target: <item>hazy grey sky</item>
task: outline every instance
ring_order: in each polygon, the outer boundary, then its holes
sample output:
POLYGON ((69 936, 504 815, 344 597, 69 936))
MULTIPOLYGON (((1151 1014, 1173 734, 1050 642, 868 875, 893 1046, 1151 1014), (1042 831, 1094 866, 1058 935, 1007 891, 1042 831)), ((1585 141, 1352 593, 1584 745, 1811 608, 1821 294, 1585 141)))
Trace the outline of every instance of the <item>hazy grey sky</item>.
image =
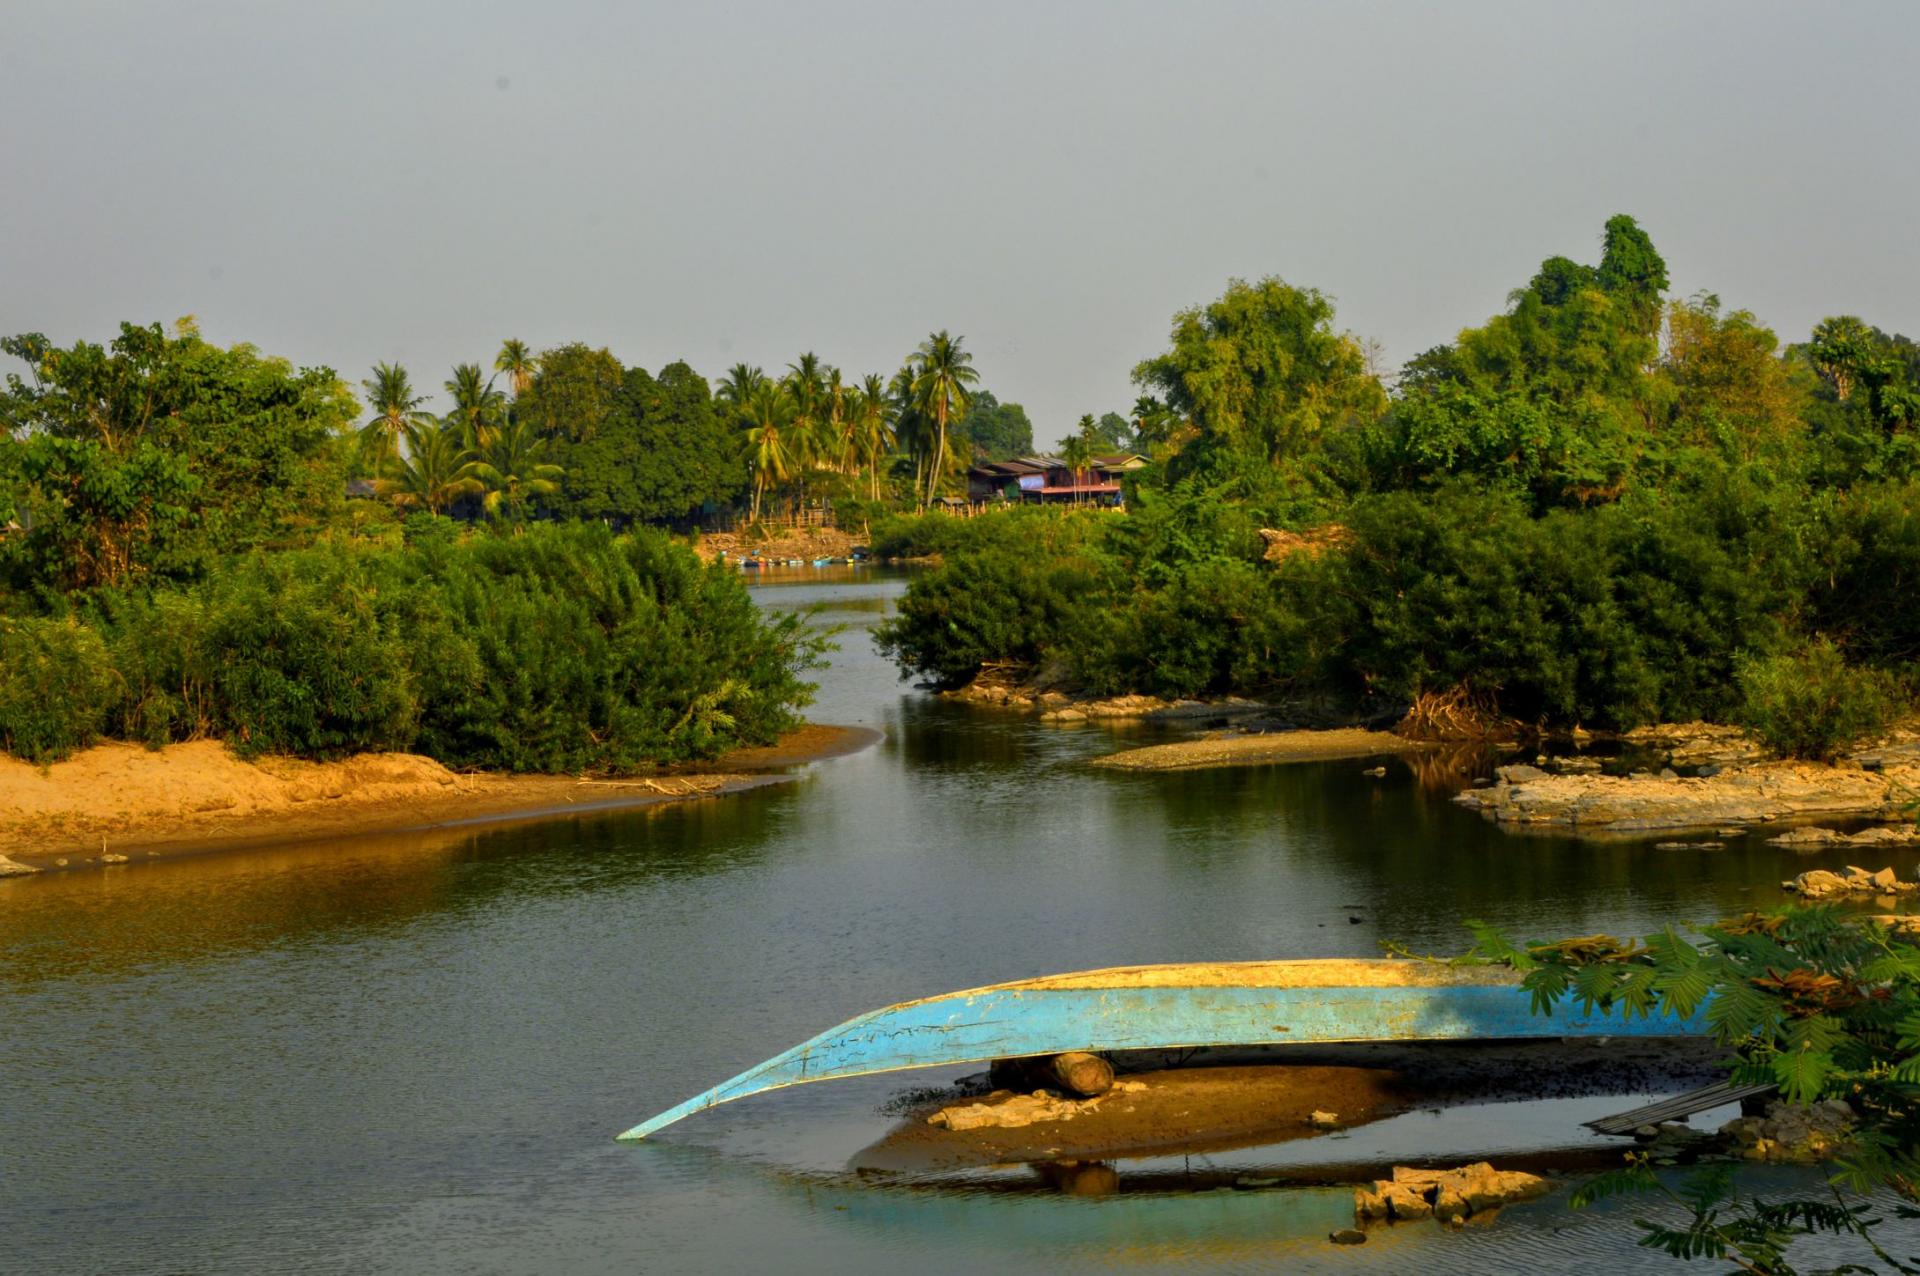
POLYGON ((1275 274, 1335 295, 1342 325, 1384 343, 1394 364, 1494 312, 1547 254, 1597 259, 1600 225, 1614 211, 1638 216, 1668 260, 1677 292, 1709 288, 1796 338, 1825 313, 1856 312, 1886 328, 1919 331, 1920 4, 1275 4, 529 4, 0 0, 0 331, 105 339, 120 320, 198 315, 211 340, 241 341, 360 380, 373 360, 398 359, 435 391, 455 360, 490 361, 502 337, 594 343, 651 368, 681 357, 711 378, 739 359, 776 369, 809 347, 851 374, 890 370, 933 327, 964 333, 988 387, 1027 406, 1045 443, 1080 415, 1131 404, 1130 366, 1163 347, 1173 311, 1217 296, 1229 276, 1275 274))

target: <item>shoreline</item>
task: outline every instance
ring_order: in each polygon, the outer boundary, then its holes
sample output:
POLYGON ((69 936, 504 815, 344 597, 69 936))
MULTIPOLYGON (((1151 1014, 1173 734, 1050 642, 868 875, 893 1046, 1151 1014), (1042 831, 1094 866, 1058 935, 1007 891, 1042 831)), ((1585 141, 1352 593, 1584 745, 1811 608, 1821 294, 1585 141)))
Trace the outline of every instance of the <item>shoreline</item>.
POLYGON ((15 759, 0 758, 0 878, 434 829, 533 821, 719 797, 797 778, 797 767, 866 749, 884 736, 877 729, 808 723, 769 745, 737 749, 712 760, 622 779, 452 772, 430 759, 410 754, 366 754, 327 764, 272 757, 243 762, 216 740, 173 745, 157 752, 125 743, 103 743, 43 770, 15 759))

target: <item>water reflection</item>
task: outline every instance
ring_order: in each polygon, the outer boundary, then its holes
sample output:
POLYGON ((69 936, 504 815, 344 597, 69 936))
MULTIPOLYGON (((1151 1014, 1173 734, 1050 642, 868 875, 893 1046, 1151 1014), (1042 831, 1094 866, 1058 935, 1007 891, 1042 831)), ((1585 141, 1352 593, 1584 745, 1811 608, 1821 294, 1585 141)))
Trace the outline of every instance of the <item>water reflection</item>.
POLYGON ((1396 760, 1376 779, 1365 761, 1146 776, 1095 770, 1086 758, 1166 729, 1047 725, 939 702, 900 682, 865 636, 904 578, 886 570, 843 568, 764 577, 755 594, 769 607, 820 608, 815 623, 847 625, 812 716, 885 729, 882 746, 815 766, 796 782, 696 804, 0 881, 0 1072, 10 1086, 0 1129, 0 1271, 398 1271, 871 1270, 1052 1272, 1124 1263, 1208 1271, 1271 1264, 1482 1270, 1567 1266, 1570 1257, 1652 1267, 1624 1226, 1606 1234, 1550 1205, 1465 1240, 1423 1230, 1324 1259, 1324 1233, 1351 1205, 1341 1193, 1129 1192, 1123 1164, 1115 1195, 920 1192, 848 1182, 839 1169, 891 1124, 885 1105, 903 1087, 952 1077, 880 1077, 771 1093, 683 1123, 663 1145, 614 1146, 613 1132, 843 1018, 895 1000, 1051 971, 1141 961, 1372 954, 1382 938, 1451 952, 1469 915, 1527 934, 1645 931, 1674 918, 1708 919, 1774 897, 1792 858, 1747 838, 1708 853, 1510 837, 1448 802, 1435 777, 1396 760))

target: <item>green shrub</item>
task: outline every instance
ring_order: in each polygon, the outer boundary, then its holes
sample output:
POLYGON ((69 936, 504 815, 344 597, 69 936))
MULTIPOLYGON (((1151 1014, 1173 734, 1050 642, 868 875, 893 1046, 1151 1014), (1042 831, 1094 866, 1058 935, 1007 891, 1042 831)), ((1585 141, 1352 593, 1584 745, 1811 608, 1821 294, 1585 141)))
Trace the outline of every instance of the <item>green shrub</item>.
POLYGON ((36 689, 76 684, 64 670, 35 675, 32 660, 10 658, 0 684, 0 732, 22 741, 4 747, 31 756, 74 747, 102 729, 152 746, 212 734, 246 755, 270 752, 325 759, 368 750, 415 749, 452 766, 530 771, 621 770, 711 756, 738 744, 767 744, 794 724, 812 689, 801 677, 816 662, 824 640, 806 633, 797 617, 768 616, 757 610, 736 572, 709 566, 659 532, 617 536, 601 525, 536 526, 514 535, 457 536, 445 519, 408 526, 403 542, 324 541, 300 550, 244 555, 207 580, 181 590, 138 586, 96 592, 77 608, 85 623, 25 622, 91 654, 106 681, 100 694, 48 696, 36 689), (75 715, 75 724, 52 731, 40 721, 54 708, 75 715))
POLYGON ((103 729, 111 705, 122 688, 100 636, 74 621, 0 617, 0 749, 39 764, 58 760, 93 743, 103 729))
POLYGON ((1737 676, 1741 697, 1735 717, 1766 745, 1784 756, 1825 760, 1884 731, 1909 706, 1894 678, 1883 671, 1849 666, 1840 650, 1822 636, 1791 653, 1745 657, 1738 662, 1737 676))

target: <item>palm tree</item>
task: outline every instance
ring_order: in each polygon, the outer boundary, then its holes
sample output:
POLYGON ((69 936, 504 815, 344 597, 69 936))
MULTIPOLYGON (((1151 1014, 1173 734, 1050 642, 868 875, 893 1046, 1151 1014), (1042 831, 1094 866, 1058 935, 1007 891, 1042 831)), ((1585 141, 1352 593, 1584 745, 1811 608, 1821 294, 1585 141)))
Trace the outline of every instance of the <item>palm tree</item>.
POLYGON ((784 481, 792 470, 790 435, 796 416, 796 408, 791 394, 784 385, 763 379, 754 387, 742 413, 748 458, 754 472, 751 520, 758 523, 764 491, 770 478, 777 482, 784 481))
POLYGON ((406 456, 400 459, 392 477, 376 480, 376 491, 391 498, 401 508, 424 509, 436 516, 460 497, 480 491, 473 457, 454 433, 425 423, 411 422, 405 426, 406 456))
POLYGON ((478 452, 485 450, 504 403, 504 396, 483 379, 478 364, 468 363, 455 366, 452 378, 445 382, 445 388, 453 400, 453 407, 446 419, 447 427, 455 431, 467 449, 478 452))
MULTIPOLYGON (((1081 431, 1064 441, 1059 454, 1072 473, 1075 488, 1083 486, 1083 475, 1095 456, 1095 442, 1091 415, 1083 418, 1081 431)), ((1076 491, 1074 498, 1075 503, 1079 504, 1080 494, 1076 491)))
POLYGON ((375 449, 373 471, 377 475, 386 469, 391 461, 398 459, 399 441, 407 425, 433 420, 424 407, 426 397, 414 394, 407 372, 399 364, 374 364, 372 378, 361 382, 367 393, 369 406, 375 415, 361 430, 361 438, 375 449))
POLYGON ((551 495, 558 491, 558 481, 564 474, 562 467, 542 461, 548 441, 538 436, 526 420, 511 418, 494 432, 488 450, 469 467, 471 477, 486 489, 483 505, 489 515, 517 523, 527 497, 551 495))
POLYGON ((854 392, 850 412, 855 424, 855 437, 858 451, 869 473, 871 500, 879 500, 879 460, 888 453, 894 445, 896 437, 892 422, 892 400, 885 380, 878 374, 868 374, 854 392))
POLYGON ((511 338, 504 340, 494 362, 495 373, 506 373, 515 399, 525 394, 539 368, 539 361, 523 341, 511 338))
POLYGON ((793 404, 794 414, 786 439, 789 473, 798 479, 797 503, 804 508, 806 476, 830 452, 827 393, 828 369, 814 352, 808 351, 790 364, 784 381, 793 404))
POLYGON ((715 397, 738 414, 744 411, 758 385, 766 382, 767 378, 760 368, 737 362, 716 385, 715 397))
POLYGON ((971 367, 972 357, 962 349, 962 338, 952 336, 942 329, 923 342, 918 351, 918 371, 912 382, 913 395, 936 424, 938 437, 933 450, 933 467, 928 479, 926 501, 932 501, 947 465, 947 435, 949 422, 963 416, 972 399, 968 387, 978 382, 978 371, 971 367))

